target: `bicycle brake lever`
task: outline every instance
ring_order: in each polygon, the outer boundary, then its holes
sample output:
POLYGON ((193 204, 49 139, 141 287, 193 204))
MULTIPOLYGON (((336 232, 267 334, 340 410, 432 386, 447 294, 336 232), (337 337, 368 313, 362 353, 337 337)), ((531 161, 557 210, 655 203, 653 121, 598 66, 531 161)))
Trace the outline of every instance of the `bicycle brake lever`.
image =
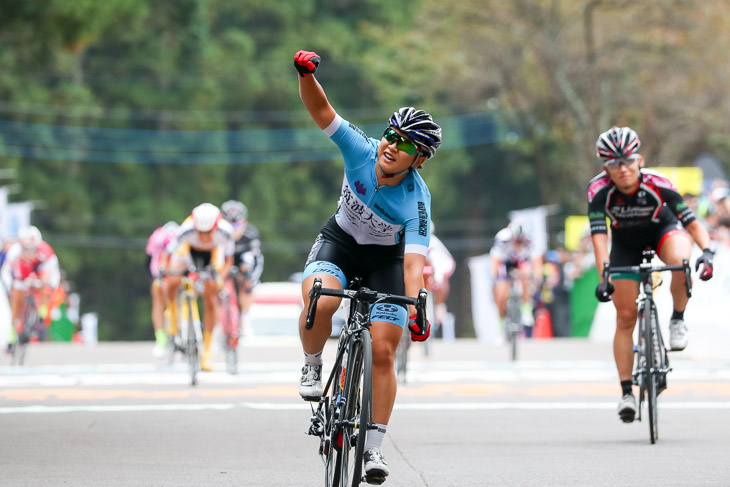
POLYGON ((312 288, 309 293, 309 297, 310 301, 307 313, 307 316, 305 326, 305 330, 311 330, 313 326, 316 315, 316 308, 317 302, 321 294, 322 283, 321 279, 317 277, 314 281, 312 288))

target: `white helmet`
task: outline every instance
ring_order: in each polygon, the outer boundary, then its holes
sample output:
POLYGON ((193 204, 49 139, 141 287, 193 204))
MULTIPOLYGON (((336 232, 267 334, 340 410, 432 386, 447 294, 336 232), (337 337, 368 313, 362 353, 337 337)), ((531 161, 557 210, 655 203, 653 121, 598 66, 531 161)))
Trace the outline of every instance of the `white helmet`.
POLYGON ((42 237, 41 233, 37 227, 31 225, 31 226, 21 229, 18 234, 18 240, 22 247, 26 250, 36 250, 42 241, 42 237))
POLYGON ((173 233, 177 232, 177 231, 179 227, 178 223, 174 221, 169 221, 163 225, 162 229, 165 234, 173 233))
POLYGON ((201 232, 207 232, 212 230, 216 227, 217 223, 220 218, 220 210, 215 205, 208 203, 204 203, 193 209, 192 215, 194 230, 201 232))

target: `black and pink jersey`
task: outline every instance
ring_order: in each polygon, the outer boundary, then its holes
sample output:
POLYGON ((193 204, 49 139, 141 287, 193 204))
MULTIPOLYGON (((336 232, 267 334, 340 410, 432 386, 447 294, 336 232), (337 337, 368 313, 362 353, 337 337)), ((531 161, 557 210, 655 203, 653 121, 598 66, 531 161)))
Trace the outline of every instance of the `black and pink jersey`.
POLYGON ((620 192, 605 171, 590 180, 587 193, 589 217, 592 235, 607 233, 606 216, 611 220, 611 227, 614 237, 629 237, 634 238, 680 221, 685 227, 695 220, 695 216, 670 180, 659 172, 647 169, 640 169, 639 185, 631 195, 620 192))

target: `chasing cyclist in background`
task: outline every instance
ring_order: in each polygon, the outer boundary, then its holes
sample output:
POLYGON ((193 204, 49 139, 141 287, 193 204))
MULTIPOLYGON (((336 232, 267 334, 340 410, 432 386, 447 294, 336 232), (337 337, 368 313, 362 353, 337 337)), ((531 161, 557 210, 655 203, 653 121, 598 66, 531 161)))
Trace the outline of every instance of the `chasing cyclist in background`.
POLYGON ((506 305, 509 294, 511 282, 510 274, 512 270, 517 269, 517 277, 521 283, 522 295, 521 317, 522 325, 530 327, 534 324, 533 305, 533 295, 541 274, 542 262, 541 256, 535 251, 534 246, 524 226, 512 221, 508 226, 502 229, 496 234, 493 245, 490 251, 494 299, 497 306, 501 324, 506 316, 506 305))
MULTIPOLYGON (((597 155, 603 165, 603 171, 590 181, 587 193, 589 216, 597 270, 602 270, 605 261, 614 266, 633 266, 641 263, 642 253, 647 247, 655 250, 660 259, 667 265, 682 265, 682 260, 690 258, 692 239, 703 250, 694 269, 702 268, 700 279, 709 280, 713 273, 713 252, 709 249, 710 239, 707 230, 702 226, 674 186, 665 176, 655 171, 643 169, 644 159, 639 153, 640 141, 635 131, 628 127, 614 127, 600 135, 596 143, 597 155), (612 243, 609 260, 607 226, 606 217, 611 221, 612 243)), ((599 283, 595 294, 602 303, 613 299, 617 314, 617 326, 614 341, 614 354, 623 395, 618 406, 618 414, 623 422, 633 422, 636 412, 636 401, 632 391, 633 332, 637 318, 636 301, 639 289, 638 274, 614 274, 608 283, 599 283)), ((671 350, 683 350, 688 343, 687 330, 683 315, 688 301, 683 271, 673 271, 671 286, 674 307, 669 327, 671 350)))
POLYGON ((259 283, 264 264, 264 259, 259 232, 255 226, 248 222, 248 209, 242 202, 234 200, 228 200, 220 207, 223 218, 229 222, 233 228, 234 233, 233 237, 235 242, 234 265, 238 270, 234 277, 238 287, 238 301, 241 312, 240 323, 240 330, 244 326, 246 315, 250 308, 253 301, 253 289, 259 283))
POLYGON ((175 274, 193 267, 198 270, 210 266, 216 270, 216 280, 207 280, 204 285, 203 300, 204 305, 203 326, 203 340, 204 348, 201 357, 201 370, 208 371, 212 370, 211 361, 211 349, 212 333, 217 321, 219 306, 218 294, 230 272, 233 262, 234 245, 233 236, 233 229, 229 223, 221 217, 220 209, 209 203, 204 203, 193 209, 192 214, 180 226, 175 237, 169 243, 163 255, 161 266, 161 272, 166 275, 167 285, 168 310, 170 318, 170 336, 177 332, 178 289, 183 277, 175 274))
POLYGON ((442 326, 447 318, 447 308, 446 303, 450 290, 450 279, 454 272, 456 267, 456 261, 441 240, 434 234, 435 228, 433 221, 430 221, 430 227, 431 235, 427 255, 427 264, 431 266, 432 270, 432 296, 434 303, 434 316, 433 321, 438 325, 442 326))
POLYGON ((59 285, 61 276, 57 257, 51 246, 43 240, 41 233, 37 227, 31 226, 19 230, 17 242, 11 245, 6 254, 0 273, 4 286, 10 290, 11 324, 11 335, 8 346, 9 351, 14 342, 22 324, 21 319, 25 310, 25 298, 27 293, 31 291, 31 284, 36 280, 40 281, 41 288, 46 288, 45 292, 40 293, 37 305, 39 310, 46 310, 38 314, 42 319, 50 312, 48 308, 51 292, 59 285))
MULTIPOLYGON (((308 294, 316 277, 321 278, 324 288, 345 288, 356 275, 364 279, 363 285, 379 292, 415 297, 424 286, 423 273, 429 241, 430 193, 424 181, 415 170, 434 154, 441 143, 441 129, 425 111, 405 106, 392 114, 380 139, 370 138, 358 128, 338 115, 328 101, 323 89, 313 75, 321 59, 314 52, 300 51, 295 54, 294 63, 299 73, 299 95, 313 120, 340 149, 344 158, 344 176, 338 208, 316 238, 305 265, 302 287, 304 309, 300 318, 300 332, 305 358, 299 390, 305 400, 318 401, 322 394, 322 350, 331 332, 332 318, 342 299, 331 297, 321 297, 313 328, 308 331, 304 328, 309 300, 308 294)), ((414 341, 424 341, 430 334, 430 324, 415 324, 415 309, 381 303, 374 306, 373 313, 385 317, 371 324, 373 346, 373 412, 374 428, 367 433, 364 458, 365 477, 372 482, 383 482, 390 472, 381 451, 382 444, 395 399, 397 386, 393 360, 404 329, 407 325, 414 341)))
POLYGON ((160 263, 165 249, 170 242, 175 236, 179 226, 176 222, 170 221, 155 230, 148 239, 146 247, 146 252, 147 256, 146 265, 152 278, 150 289, 152 304, 151 316, 152 320, 156 343, 153 351, 154 357, 161 357, 165 354, 165 350, 167 343, 167 335, 164 324, 165 296, 165 282, 160 275, 160 263))

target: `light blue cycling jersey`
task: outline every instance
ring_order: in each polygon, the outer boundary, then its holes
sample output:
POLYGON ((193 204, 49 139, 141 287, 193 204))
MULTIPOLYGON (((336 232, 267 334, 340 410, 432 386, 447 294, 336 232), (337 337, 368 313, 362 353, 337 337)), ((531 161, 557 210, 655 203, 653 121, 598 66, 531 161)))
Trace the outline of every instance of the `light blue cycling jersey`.
POLYGON ((426 255, 430 238, 430 193, 424 181, 416 171, 409 172, 401 183, 395 186, 378 186, 376 171, 377 151, 380 141, 368 137, 356 126, 337 115, 324 131, 339 147, 344 157, 345 169, 340 200, 335 216, 337 224, 359 244, 394 245, 405 239, 405 252, 426 255))

